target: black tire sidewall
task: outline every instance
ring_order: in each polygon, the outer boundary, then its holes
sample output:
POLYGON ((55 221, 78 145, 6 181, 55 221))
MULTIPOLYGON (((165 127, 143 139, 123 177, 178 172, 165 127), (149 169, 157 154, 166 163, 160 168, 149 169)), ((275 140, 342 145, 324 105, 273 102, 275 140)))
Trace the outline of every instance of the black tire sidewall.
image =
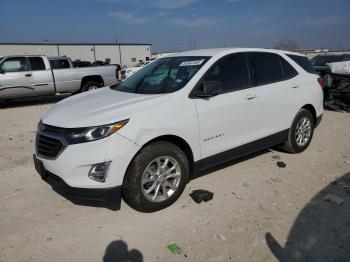
POLYGON ((173 204, 179 197, 182 193, 188 181, 189 175, 189 166, 187 158, 184 152, 177 146, 171 143, 164 141, 159 141, 146 146, 137 154, 129 166, 124 179, 123 186, 123 196, 125 201, 133 208, 142 212, 154 212, 165 208, 173 204), (179 164, 181 168, 181 178, 179 186, 175 193, 165 201, 159 202, 153 202, 147 199, 142 191, 141 184, 143 173, 147 166, 155 159, 160 156, 169 156, 174 158, 179 164))
POLYGON ((289 133, 289 141, 288 141, 292 150, 296 153, 299 153, 304 151, 309 145, 313 137, 315 123, 314 122, 313 116, 310 111, 306 110, 307 109, 304 109, 300 110, 294 119, 289 133), (309 118, 309 119, 311 123, 311 134, 309 139, 307 143, 303 146, 302 147, 297 144, 295 136, 296 127, 301 118, 302 118, 305 117, 309 118))

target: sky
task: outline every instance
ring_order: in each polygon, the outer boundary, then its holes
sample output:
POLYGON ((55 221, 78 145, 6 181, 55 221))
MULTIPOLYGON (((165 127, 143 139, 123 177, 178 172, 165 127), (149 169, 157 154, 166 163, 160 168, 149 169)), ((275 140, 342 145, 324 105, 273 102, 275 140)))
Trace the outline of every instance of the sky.
POLYGON ((272 47, 282 39, 292 39, 302 48, 350 49, 350 0, 344 0, 55 0, 1 0, 0 5, 0 42, 43 42, 43 38, 48 38, 51 43, 108 43, 117 41, 123 43, 150 43, 154 52, 187 50, 195 48, 230 47, 272 47))

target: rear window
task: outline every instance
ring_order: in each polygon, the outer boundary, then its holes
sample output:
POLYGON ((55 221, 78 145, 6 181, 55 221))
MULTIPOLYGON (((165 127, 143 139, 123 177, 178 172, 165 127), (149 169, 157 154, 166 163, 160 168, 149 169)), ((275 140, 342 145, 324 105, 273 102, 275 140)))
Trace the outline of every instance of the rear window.
POLYGON ((316 73, 311 63, 307 57, 295 55, 286 55, 290 58, 295 62, 307 72, 309 73, 316 74, 316 73))
POLYGON ((70 65, 67 59, 57 59, 53 60, 50 60, 51 68, 54 69, 61 69, 70 68, 70 65))
POLYGON ((31 66, 31 70, 44 70, 46 69, 45 64, 42 58, 40 57, 29 57, 29 61, 31 66))
POLYGON ((280 58, 281 64, 284 74, 285 80, 290 79, 298 75, 298 73, 294 68, 294 67, 289 64, 286 60, 281 57, 280 58))
POLYGON ((253 86, 264 85, 284 80, 284 76, 281 65, 279 55, 271 53, 247 53, 248 58, 252 72, 254 76, 253 82, 253 86))

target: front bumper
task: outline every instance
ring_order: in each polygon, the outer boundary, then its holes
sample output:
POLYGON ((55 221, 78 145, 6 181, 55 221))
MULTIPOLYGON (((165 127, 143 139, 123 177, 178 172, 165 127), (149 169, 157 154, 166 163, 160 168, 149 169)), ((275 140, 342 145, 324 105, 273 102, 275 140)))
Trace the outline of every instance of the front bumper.
POLYGON ((34 156, 34 161, 35 167, 37 171, 43 180, 51 186, 54 191, 71 201, 74 204, 90 206, 104 207, 108 208, 112 210, 119 210, 121 203, 122 187, 118 186, 111 188, 100 189, 82 188, 76 188, 72 187, 67 184, 59 177, 47 171, 44 167, 42 162, 34 156))
POLYGON ((140 147, 134 143, 120 135, 115 134, 107 138, 91 142, 71 145, 66 146, 62 152, 54 159, 46 158, 44 156, 36 154, 36 158, 42 162, 44 168, 48 173, 53 174, 58 177, 69 186, 73 188, 100 189, 113 188, 122 185, 124 176, 128 166, 134 156, 139 151, 140 147), (101 182, 95 181, 89 178, 88 175, 93 165, 111 161, 105 182, 101 182))

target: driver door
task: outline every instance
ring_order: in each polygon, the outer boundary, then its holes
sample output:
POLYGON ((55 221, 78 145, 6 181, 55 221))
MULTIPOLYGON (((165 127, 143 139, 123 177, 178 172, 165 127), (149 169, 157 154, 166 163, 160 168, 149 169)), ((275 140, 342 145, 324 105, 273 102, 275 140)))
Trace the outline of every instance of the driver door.
POLYGON ((239 54, 233 54, 220 59, 205 75, 203 81, 216 81, 221 82, 222 88, 221 92, 217 95, 209 98, 198 98, 194 99, 197 110, 200 134, 200 142, 202 159, 224 152, 255 140, 259 138, 259 133, 258 120, 262 113, 261 106, 257 92, 254 88, 250 88, 250 80, 245 55, 241 53, 239 54))
POLYGON ((1 72, 0 77, 0 98, 24 97, 27 96, 35 95, 34 78, 29 66, 28 61, 25 57, 12 57, 6 59, 1 63, 0 68, 1 72))

